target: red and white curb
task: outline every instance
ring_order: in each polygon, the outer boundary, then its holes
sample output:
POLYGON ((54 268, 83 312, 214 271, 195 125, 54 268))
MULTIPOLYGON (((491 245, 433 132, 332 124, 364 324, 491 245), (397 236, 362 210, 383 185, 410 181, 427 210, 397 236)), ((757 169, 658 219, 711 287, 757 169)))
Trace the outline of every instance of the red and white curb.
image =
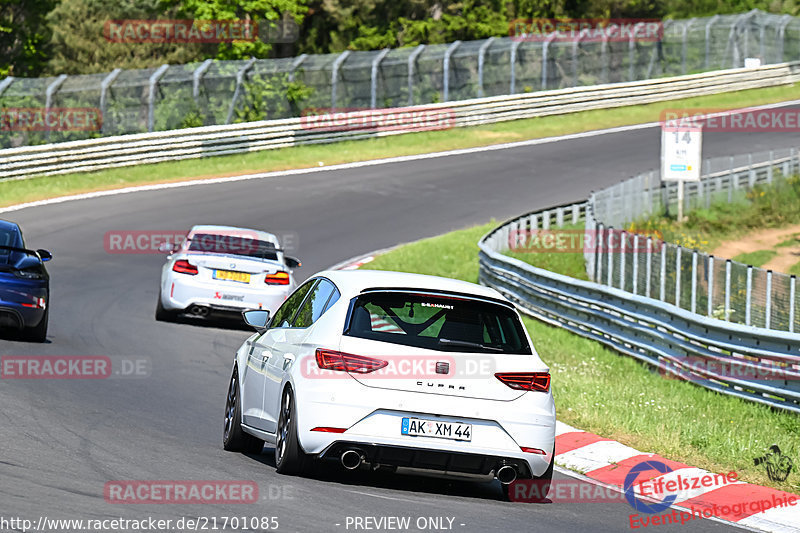
MULTIPOLYGON (((556 427, 556 465, 575 471, 595 481, 622 490, 625 477, 634 466, 645 461, 660 461, 673 470, 669 473, 660 475, 657 471, 642 472, 637 479, 638 483, 662 480, 664 484, 677 478, 698 479, 713 473, 652 454, 646 454, 615 441, 557 422, 556 427)), ((698 486, 680 492, 673 506, 677 508, 707 510, 717 519, 763 531, 781 533, 800 532, 800 496, 767 487, 736 481, 724 485, 698 486)))

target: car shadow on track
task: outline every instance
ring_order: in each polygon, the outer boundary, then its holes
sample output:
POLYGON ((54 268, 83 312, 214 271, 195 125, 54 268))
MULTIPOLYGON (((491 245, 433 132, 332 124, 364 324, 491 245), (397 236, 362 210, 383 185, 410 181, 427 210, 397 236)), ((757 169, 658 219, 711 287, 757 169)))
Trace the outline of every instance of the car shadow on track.
MULTIPOLYGON (((334 483, 345 486, 391 490, 422 494, 438 495, 501 501, 506 502, 499 481, 485 482, 466 480, 456 480, 383 471, 374 471, 364 468, 353 471, 346 470, 337 461, 315 461, 313 468, 302 478, 328 483, 334 483)), ((274 449, 266 446, 261 454, 244 454, 249 458, 270 468, 275 469, 274 449)), ((549 503, 548 499, 538 503, 549 503)))
POLYGON ((53 342, 48 339, 43 342, 33 341, 25 338, 21 331, 13 329, 4 329, 0 331, 0 341, 20 342, 21 343, 37 345, 47 344, 51 344, 53 342))

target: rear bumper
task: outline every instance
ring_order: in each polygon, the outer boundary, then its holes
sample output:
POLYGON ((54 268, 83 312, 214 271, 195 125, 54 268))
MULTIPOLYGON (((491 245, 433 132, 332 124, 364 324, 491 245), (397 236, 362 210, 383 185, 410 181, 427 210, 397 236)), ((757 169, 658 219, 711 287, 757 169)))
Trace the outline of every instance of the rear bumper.
POLYGON ((190 276, 172 276, 162 294, 162 304, 166 310, 183 311, 197 305, 218 313, 237 313, 247 309, 267 309, 273 312, 283 303, 290 292, 290 285, 284 286, 266 286, 256 289, 249 285, 232 282, 226 285, 214 284, 196 280, 190 276))
POLYGON ((43 288, 16 288, 10 291, 0 287, 0 328, 7 328, 18 329, 36 327, 44 317, 47 308, 41 307, 30 307, 36 299, 41 298, 45 299, 45 306, 49 304, 47 290, 43 288))
POLYGON ((519 478, 525 479, 533 477, 529 463, 523 459, 508 456, 476 453, 469 453, 435 450, 413 447, 372 444, 355 441, 336 441, 318 455, 320 459, 339 460, 344 451, 353 450, 363 453, 366 463, 375 466, 379 465, 432 471, 444 474, 466 474, 480 476, 492 476, 503 466, 514 466, 519 478))

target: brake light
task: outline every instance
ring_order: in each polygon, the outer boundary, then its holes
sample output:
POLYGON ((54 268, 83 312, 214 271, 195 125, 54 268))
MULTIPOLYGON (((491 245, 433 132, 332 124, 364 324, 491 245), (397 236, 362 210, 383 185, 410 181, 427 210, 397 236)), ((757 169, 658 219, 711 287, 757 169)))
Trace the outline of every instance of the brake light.
POLYGON ((288 285, 290 282, 289 275, 287 272, 279 271, 273 274, 267 274, 265 278, 265 283, 272 285, 288 285))
POLYGON ((513 389, 530 391, 545 392, 549 391, 550 381, 550 374, 546 372, 527 373, 524 372, 520 373, 496 373, 495 377, 508 386, 513 389))
POLYGON ((344 433, 346 430, 346 428, 323 427, 316 427, 311 430, 312 431, 316 432, 337 433, 344 433))
POLYGON ((172 270, 176 272, 192 275, 198 274, 198 268, 194 265, 190 264, 187 260, 179 260, 175 262, 172 270))
POLYGON ((340 352, 332 350, 320 349, 316 349, 316 360, 319 368, 328 370, 341 371, 364 374, 378 370, 388 365, 388 362, 383 360, 340 352))

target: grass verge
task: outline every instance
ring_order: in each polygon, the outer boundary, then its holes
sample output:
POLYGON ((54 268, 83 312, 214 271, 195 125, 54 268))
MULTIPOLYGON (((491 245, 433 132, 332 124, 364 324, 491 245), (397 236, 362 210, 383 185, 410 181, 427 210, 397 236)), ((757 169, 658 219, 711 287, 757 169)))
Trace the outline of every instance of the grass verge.
POLYGON ((178 161, 101 171, 0 182, 0 207, 20 203, 73 194, 132 186, 301 168, 307 168, 380 158, 426 153, 568 134, 627 125, 658 121, 661 110, 688 107, 727 109, 785 101, 798 98, 797 85, 719 94, 652 104, 558 115, 459 129, 457 135, 450 131, 424 132, 325 145, 302 146, 237 155, 178 161))
MULTIPOLYGON (((657 453, 667 458, 716 472, 737 471, 741 480, 800 493, 800 473, 793 471, 784 483, 769 481, 763 466, 755 467, 752 460, 764 454, 769 446, 776 444, 798 464, 800 460, 800 416, 718 394, 685 382, 660 376, 645 365, 610 350, 595 342, 527 317, 523 320, 543 360, 551 366, 553 389, 557 404, 559 419, 569 424, 619 441, 642 451, 657 453)), ((404 271, 444 276, 476 282, 478 277, 478 239, 496 224, 491 223, 404 245, 379 257, 363 268, 404 271)))

